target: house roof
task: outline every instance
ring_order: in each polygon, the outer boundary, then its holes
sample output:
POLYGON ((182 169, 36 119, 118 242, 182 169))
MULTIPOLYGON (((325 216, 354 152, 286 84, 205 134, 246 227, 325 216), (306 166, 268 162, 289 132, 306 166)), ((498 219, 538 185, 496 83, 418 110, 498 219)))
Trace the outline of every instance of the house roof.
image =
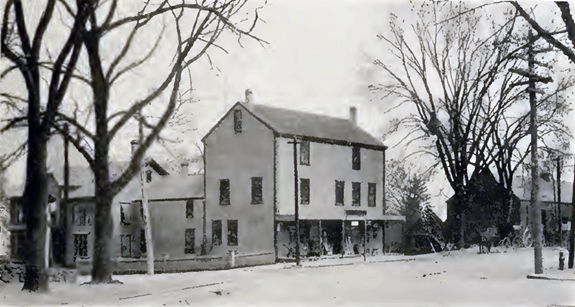
MULTIPOLYGON (((474 175, 470 179, 468 183, 464 188, 467 192, 478 193, 485 193, 498 194, 505 193, 506 189, 500 182, 499 183, 493 174, 489 169, 485 168, 474 175)), ((455 201, 455 194, 446 201, 448 204, 455 201)), ((513 189, 513 197, 517 202, 519 198, 516 193, 515 189, 513 189)))
MULTIPOLYGON (((71 198, 94 197, 95 193, 94 176, 92 170, 86 166, 70 166, 69 171, 69 181, 70 185, 69 196, 71 198)), ((110 175, 112 180, 116 179, 129 165, 128 161, 110 162, 110 175)), ((48 174, 54 178, 60 186, 64 186, 64 173, 63 168, 55 168, 48 174)), ((165 176, 169 174, 162 166, 153 159, 148 159, 147 164, 160 175, 165 176)), ((20 184, 14 187, 7 193, 10 197, 19 196, 23 194, 25 182, 25 177, 20 184)))
POLYGON ((171 199, 180 198, 204 198, 204 179, 203 174, 185 175, 175 174, 175 175, 159 178, 150 184, 147 190, 149 199, 171 199))
MULTIPOLYGON (((145 189, 149 200, 162 200, 179 199, 200 198, 204 198, 204 179, 203 174, 184 175, 182 174, 175 174, 173 175, 160 177, 155 179, 150 183, 146 184, 145 189)), ((142 198, 140 180, 132 180, 121 193, 117 196, 117 200, 121 202, 129 202, 141 200, 142 198)))
POLYGON ((233 109, 238 105, 243 107, 274 132, 282 135, 306 137, 335 141, 342 141, 348 143, 362 144, 379 147, 386 148, 382 142, 351 122, 347 119, 332 117, 324 115, 308 113, 299 111, 256 104, 245 104, 238 102, 225 115, 207 134, 204 139, 208 137, 211 133, 230 112, 233 109))

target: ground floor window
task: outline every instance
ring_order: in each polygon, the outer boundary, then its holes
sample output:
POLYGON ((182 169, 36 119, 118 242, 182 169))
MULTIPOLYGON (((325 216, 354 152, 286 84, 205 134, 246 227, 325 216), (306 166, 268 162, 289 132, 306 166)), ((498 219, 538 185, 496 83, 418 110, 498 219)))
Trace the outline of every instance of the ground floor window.
POLYGON ((185 254, 191 254, 195 253, 194 246, 195 248, 195 229, 191 228, 192 229, 185 229, 185 251, 184 249, 185 254))
POLYGON ((82 259, 84 258, 88 258, 88 235, 86 234, 74 234, 74 261, 78 256, 82 259))
POLYGON ((147 252, 147 245, 145 233, 145 229, 141 229, 140 234, 140 251, 143 255, 144 254, 147 252))
POLYGON ((238 221, 236 220, 228 220, 227 223, 227 234, 228 236, 227 241, 229 246, 237 246, 238 244, 238 221))
POLYGON ((221 245, 222 241, 222 221, 220 220, 213 220, 212 223, 212 243, 214 246, 218 246, 221 245))
POLYGON ((123 234, 121 235, 120 236, 120 242, 121 246, 120 247, 121 253, 121 257, 131 257, 131 237, 133 237, 129 234, 123 234))

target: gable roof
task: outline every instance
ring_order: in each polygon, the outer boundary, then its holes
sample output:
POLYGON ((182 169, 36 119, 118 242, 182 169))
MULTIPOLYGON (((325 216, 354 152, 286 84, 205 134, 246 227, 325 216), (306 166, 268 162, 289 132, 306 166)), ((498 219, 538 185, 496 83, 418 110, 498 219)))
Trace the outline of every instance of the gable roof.
POLYGON ((247 111, 271 130, 277 134, 285 136, 296 136, 343 142, 351 144, 363 144, 382 148, 386 149, 382 142, 346 119, 333 117, 274 107, 256 104, 243 104, 238 101, 206 135, 202 140, 205 140, 229 113, 239 105, 247 111))
MULTIPOLYGON (((69 193, 69 198, 92 197, 95 195, 94 175, 90 167, 84 166, 71 166, 69 169, 69 182, 70 186, 69 193)), ((110 163, 109 167, 111 180, 114 180, 122 174, 129 166, 129 161, 122 161, 118 162, 116 161, 110 163)), ((156 161, 152 157, 144 163, 161 176, 166 176, 170 174, 156 161)), ((64 172, 62 168, 59 168, 54 170, 55 177, 60 186, 64 186, 64 172)))
MULTIPOLYGON (((470 178, 468 184, 462 188, 468 193, 473 193, 477 195, 503 195, 507 191, 502 183, 499 182, 488 168, 484 168, 484 169, 475 174, 470 178)), ((453 203, 456 199, 455 194, 446 201, 448 204, 453 203)), ((513 189, 513 196, 512 196, 515 201, 519 200, 515 193, 515 189, 513 189)))

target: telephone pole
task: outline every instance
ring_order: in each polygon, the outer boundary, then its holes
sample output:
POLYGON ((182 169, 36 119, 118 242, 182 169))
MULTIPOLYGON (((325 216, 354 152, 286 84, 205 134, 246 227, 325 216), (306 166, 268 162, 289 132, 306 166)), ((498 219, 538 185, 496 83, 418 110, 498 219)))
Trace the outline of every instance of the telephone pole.
MULTIPOLYGON (((572 193, 571 216, 570 235, 569 244, 570 242, 569 248, 568 269, 572 269, 574 264, 575 230, 575 169, 574 170, 573 186, 572 189, 573 189, 572 193)), ((575 162, 575 157, 574 160, 575 162)))
POLYGON ((531 137, 531 182, 532 180, 531 196, 532 230, 534 246, 534 254, 535 262, 534 264, 535 274, 543 274, 542 251, 542 235, 541 214, 539 198, 539 183, 538 179, 539 175, 537 154, 538 150, 537 137, 537 121, 536 98, 536 81, 533 75, 535 74, 534 67, 534 52, 533 48, 534 42, 532 31, 530 29, 528 36, 529 44, 528 51, 529 83, 528 87, 530 106, 530 117, 531 123, 530 127, 531 137))
POLYGON ((299 201, 298 197, 299 187, 298 171, 297 154, 297 145, 298 143, 296 138, 294 137, 292 142, 288 142, 289 144, 293 144, 293 153, 294 175, 294 197, 295 215, 294 219, 296 224, 296 250, 295 257, 296 265, 299 266, 300 264, 300 232, 299 209, 299 201))
POLYGON ((561 211, 561 157, 557 157, 557 183, 558 181, 557 190, 557 206, 558 234, 558 241, 560 246, 562 246, 563 242, 562 237, 562 232, 561 211))
MULTIPOLYGON (((552 78, 539 76, 535 71, 535 55, 539 53, 547 52, 551 50, 550 48, 544 49, 534 50, 535 39, 531 30, 529 30, 528 37, 528 48, 527 52, 528 64, 528 71, 516 68, 509 69, 510 71, 528 78, 528 86, 527 90, 529 94, 530 110, 530 120, 531 148, 531 190, 530 211, 531 231, 533 239, 534 249, 534 264, 535 274, 543 274, 542 245, 542 237, 543 233, 541 219, 541 212, 539 196, 539 170, 537 153, 538 149, 537 118, 536 93, 541 93, 541 91, 536 89, 536 83, 547 83, 552 82, 552 78)), ((516 84, 519 85, 525 84, 524 81, 516 84)))

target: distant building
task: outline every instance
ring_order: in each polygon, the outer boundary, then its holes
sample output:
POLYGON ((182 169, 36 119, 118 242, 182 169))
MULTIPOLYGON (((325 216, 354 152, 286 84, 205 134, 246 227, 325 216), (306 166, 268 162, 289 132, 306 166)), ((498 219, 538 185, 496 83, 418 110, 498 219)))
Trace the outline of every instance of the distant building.
MULTIPOLYGON (((144 175, 151 219, 155 259, 160 261, 159 271, 194 269, 193 265, 181 262, 187 258, 198 256, 201 251, 204 232, 203 175, 187 175, 187 164, 183 164, 180 174, 171 175, 153 159, 149 159, 145 166, 144 175)), ((70 167, 70 188, 68 200, 64 200, 61 192, 63 188, 51 173, 49 177, 49 194, 57 196, 58 210, 58 227, 53 229, 51 266, 74 267, 78 264, 91 265, 94 246, 94 219, 95 207, 93 175, 88 167, 70 167)), ((114 199, 112 209, 115 242, 114 247, 118 261, 116 270, 122 272, 140 272, 146 270, 146 257, 147 249, 143 231, 144 222, 142 213, 140 176, 136 175, 122 191, 114 199)), ((26 227, 20 197, 11 197, 11 234, 12 260, 20 260, 25 249, 23 238, 26 227)), ((112 176, 117 176, 127 168, 128 163, 112 163, 110 167, 112 176)), ((62 174, 58 172, 57 176, 63 178, 62 174)))
MULTIPOLYGON (((539 199, 541 207, 541 219, 543 226, 544 237, 547 242, 552 242, 557 238, 557 234, 559 230, 559 222, 561 222, 561 229, 564 245, 567 241, 568 233, 571 225, 570 221, 572 209, 573 184, 571 182, 561 181, 561 202, 559 207, 558 187, 556 182, 552 180, 547 181, 541 178, 539 179, 539 199), (560 209, 560 219, 557 218, 559 214, 560 209)), ((530 200, 531 186, 529 178, 524 178, 518 175, 514 182, 514 193, 521 199, 521 215, 520 222, 516 224, 521 227, 526 227, 530 222, 530 200)))
MULTIPOLYGON (((10 249, 9 253, 12 260, 17 261, 22 261, 26 256, 27 247, 25 242, 26 230, 26 222, 22 200, 23 187, 22 185, 19 190, 11 192, 15 194, 8 197, 9 207, 9 220, 8 231, 10 231, 10 249)), ((52 173, 47 173, 47 202, 53 203, 51 207, 55 209, 52 216, 52 220, 51 239, 54 244, 51 250, 51 263, 58 264, 63 264, 64 260, 62 256, 61 250, 63 246, 63 238, 62 233, 66 226, 65 222, 63 219, 64 213, 61 209, 61 196, 59 184, 52 173)))
MULTIPOLYGON (((475 176, 470 179, 468 184, 464 187, 465 195, 465 201, 463 206, 454 195, 447 202, 447 219, 444 224, 444 232, 445 238, 453 242, 459 242, 461 227, 463 227, 464 238, 464 242, 468 244, 479 243, 482 236, 486 236, 486 233, 494 233, 502 237, 506 236, 510 230, 506 225, 509 208, 509 203, 507 200, 507 191, 503 185, 496 180, 490 170, 486 169, 481 171, 475 176), (462 208, 463 212, 463 218, 457 215, 457 208, 462 208)), ((518 197, 513 194, 513 208, 511 212, 511 224, 518 224, 520 220, 519 210, 520 208, 520 202, 518 197)))
POLYGON ((270 263, 278 259, 293 257, 295 244, 294 146, 292 142, 297 141, 296 153, 299 217, 301 227, 300 236, 302 256, 362 253, 364 239, 367 253, 401 252, 403 217, 386 215, 384 194, 385 162, 385 146, 357 126, 355 108, 350 109, 351 120, 341 119, 248 103, 236 103, 203 138, 205 147, 206 209, 208 223, 207 232, 211 244, 210 251, 219 255, 233 249, 238 254, 236 262, 243 264, 270 263))

